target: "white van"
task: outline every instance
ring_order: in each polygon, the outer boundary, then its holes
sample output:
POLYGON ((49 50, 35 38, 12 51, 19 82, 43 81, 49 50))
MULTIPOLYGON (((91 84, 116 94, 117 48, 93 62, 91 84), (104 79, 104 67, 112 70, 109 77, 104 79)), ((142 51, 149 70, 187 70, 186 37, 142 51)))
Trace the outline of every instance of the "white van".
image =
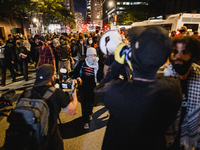
POLYGON ((161 19, 155 20, 148 20, 141 22, 134 22, 131 26, 131 27, 142 26, 150 26, 154 25, 157 26, 161 26, 165 28, 166 30, 171 31, 176 31, 182 27, 180 26, 186 26, 188 30, 188 32, 193 33, 194 31, 198 31, 200 34, 200 14, 190 13, 181 13, 177 14, 171 15, 165 20, 161 19))

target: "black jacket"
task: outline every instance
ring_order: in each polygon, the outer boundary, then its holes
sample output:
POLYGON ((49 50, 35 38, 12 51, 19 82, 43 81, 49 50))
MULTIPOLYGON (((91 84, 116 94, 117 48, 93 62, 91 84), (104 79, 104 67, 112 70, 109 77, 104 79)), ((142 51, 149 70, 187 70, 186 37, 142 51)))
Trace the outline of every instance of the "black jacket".
MULTIPOLYGON (((80 55, 83 56, 82 53, 82 45, 78 40, 77 45, 78 46, 80 55)), ((86 57, 86 54, 87 48, 85 43, 83 43, 84 50, 84 54, 86 57)))
POLYGON ((105 150, 111 150, 126 149, 145 150, 149 149, 158 150, 162 150, 165 146, 164 136, 166 131, 171 124, 175 120, 176 116, 181 104, 182 96, 181 87, 175 79, 168 77, 157 77, 154 82, 147 82, 136 80, 131 81, 133 82, 126 82, 118 80, 117 79, 119 75, 122 65, 114 61, 110 69, 106 75, 104 79, 102 79, 100 84, 95 88, 94 92, 105 105, 105 106, 109 111, 110 115, 107 126, 106 132, 104 138, 102 149, 105 150))
POLYGON ((75 57, 80 55, 79 52, 79 47, 75 44, 73 45, 71 45, 71 49, 72 57, 75 57))

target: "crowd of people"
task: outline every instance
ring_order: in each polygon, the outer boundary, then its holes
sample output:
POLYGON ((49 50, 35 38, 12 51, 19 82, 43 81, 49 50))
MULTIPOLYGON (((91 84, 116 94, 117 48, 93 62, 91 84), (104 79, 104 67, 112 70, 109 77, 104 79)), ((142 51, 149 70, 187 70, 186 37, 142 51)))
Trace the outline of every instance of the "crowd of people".
MULTIPOLYGON (((126 48, 116 48, 114 54, 105 54, 101 52, 99 45, 99 40, 102 35, 98 30, 89 34, 83 33, 57 34, 43 35, 37 35, 32 39, 23 37, 19 38, 9 35, 9 39, 6 43, 0 38, 0 49, 4 48, 4 57, 0 52, 0 57, 6 60, 4 64, 4 70, 8 68, 10 71, 14 82, 16 79, 16 73, 23 72, 24 78, 28 82, 28 73, 27 66, 28 62, 34 63, 37 70, 36 75, 36 88, 39 92, 45 86, 44 94, 47 89, 46 82, 49 86, 53 85, 55 79, 48 78, 56 74, 61 74, 60 69, 66 68, 69 76, 71 74, 79 86, 79 93, 81 101, 84 129, 89 129, 91 118, 92 120, 94 97, 96 94, 108 110, 110 115, 102 147, 103 150, 122 149, 140 149, 144 150, 148 149, 161 150, 198 150, 200 147, 199 134, 200 120, 199 122, 200 112, 200 68, 199 64, 200 56, 200 41, 197 35, 190 36, 187 32, 187 28, 183 26, 177 34, 172 33, 170 38, 167 31, 160 27, 135 27, 129 30, 127 34, 122 33, 123 42, 131 46, 131 53, 122 53, 126 48), (45 85, 38 71, 47 68, 54 71, 47 75, 48 79, 45 78, 45 85), (125 57, 129 57, 130 64, 125 61, 125 57), (100 84, 96 86, 98 81, 100 84), (131 68, 127 69, 128 65, 131 68)), ((77 106, 76 90, 71 105, 69 99, 61 101, 62 107, 68 114, 74 114, 77 106), (71 113, 68 106, 72 107, 71 113)), ((59 147, 63 150, 60 134, 59 137, 59 147)), ((2 77, 2 85, 5 86, 5 73, 2 77)), ((56 128, 55 135, 59 134, 56 128)))
MULTIPOLYGON (((67 33, 49 34, 35 35, 33 39, 29 34, 27 37, 21 34, 8 34, 8 40, 6 41, 0 36, 0 47, 1 51, 0 53, 1 57, 2 75, 1 86, 5 86, 6 82, 6 74, 5 70, 8 68, 10 71, 14 83, 16 80, 16 75, 23 75, 25 80, 28 81, 28 63, 34 63, 37 70, 39 66, 45 64, 49 64, 53 65, 56 72, 59 73, 60 68, 66 67, 69 72, 75 69, 75 67, 78 63, 82 59, 86 58, 86 54, 87 48, 92 47, 96 49, 98 57, 101 53, 98 46, 99 44, 99 40, 102 34, 97 30, 96 32, 84 33, 67 33)), ((100 65, 101 67, 104 61, 100 61, 102 64, 100 65)), ((100 73, 102 79, 102 73, 100 73)), ((106 56, 100 57, 105 58, 106 56)))

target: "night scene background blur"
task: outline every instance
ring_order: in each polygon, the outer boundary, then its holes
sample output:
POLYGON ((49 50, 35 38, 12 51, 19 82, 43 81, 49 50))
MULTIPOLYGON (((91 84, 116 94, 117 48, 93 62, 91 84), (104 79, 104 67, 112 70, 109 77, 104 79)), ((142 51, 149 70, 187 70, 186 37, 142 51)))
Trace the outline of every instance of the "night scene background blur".
POLYGON ((167 19, 170 15, 177 14, 181 15, 184 13, 196 14, 200 13, 200 0, 172 0, 168 1, 164 0, 100 0, 0 0, 0 35, 6 39, 7 39, 9 33, 22 33, 25 35, 29 34, 34 35, 38 33, 47 33, 80 32, 95 31, 96 28, 103 30, 113 29, 113 25, 116 28, 130 28, 132 24, 136 22, 140 22, 145 20, 160 19, 167 19))

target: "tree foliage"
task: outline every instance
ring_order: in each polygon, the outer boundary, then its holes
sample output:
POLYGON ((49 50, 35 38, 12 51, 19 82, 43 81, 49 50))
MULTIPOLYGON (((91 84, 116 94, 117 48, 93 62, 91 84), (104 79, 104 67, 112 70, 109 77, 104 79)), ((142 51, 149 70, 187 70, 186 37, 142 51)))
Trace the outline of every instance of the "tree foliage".
POLYGON ((69 24, 74 24, 74 17, 71 11, 69 10, 67 10, 62 2, 59 1, 61 0, 0 0, 0 16, 6 18, 11 19, 9 20, 16 19, 22 21, 32 21, 32 16, 36 16, 39 19, 43 18, 42 19, 45 25, 52 23, 56 21, 59 22, 63 22, 69 24))
POLYGON ((147 9, 148 11, 147 7, 149 6, 145 5, 145 3, 141 3, 140 5, 131 6, 126 9, 126 11, 122 11, 124 12, 118 16, 117 24, 124 25, 130 25, 134 22, 137 22, 145 20, 148 18, 148 13, 147 9))

